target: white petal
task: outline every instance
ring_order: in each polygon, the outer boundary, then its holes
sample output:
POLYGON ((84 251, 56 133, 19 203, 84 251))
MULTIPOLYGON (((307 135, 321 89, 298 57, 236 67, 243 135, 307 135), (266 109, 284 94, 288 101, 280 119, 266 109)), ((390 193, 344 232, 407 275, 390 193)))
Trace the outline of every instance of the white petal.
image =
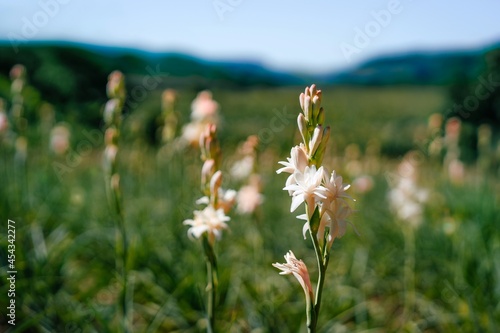
POLYGON ((302 233, 303 232, 304 239, 306 239, 306 233, 309 229, 309 222, 306 222, 303 227, 302 233))
POLYGON ((304 200, 304 194, 300 194, 292 197, 292 202, 290 210, 292 212, 296 210, 304 200))

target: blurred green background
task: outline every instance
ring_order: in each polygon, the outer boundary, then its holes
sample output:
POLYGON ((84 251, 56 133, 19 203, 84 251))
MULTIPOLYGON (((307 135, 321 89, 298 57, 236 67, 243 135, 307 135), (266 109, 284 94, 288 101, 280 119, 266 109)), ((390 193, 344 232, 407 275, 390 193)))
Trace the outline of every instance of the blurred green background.
MULTIPOLYGON (((282 190, 286 177, 275 173, 279 162, 289 156, 290 148, 299 142, 295 119, 300 111, 298 96, 305 86, 315 82, 323 92, 323 104, 332 133, 324 164, 341 174, 346 182, 356 184, 349 191, 356 200, 351 220, 360 234, 351 229, 333 245, 319 323, 321 332, 497 332, 500 328, 500 196, 500 147, 499 142, 500 92, 495 82, 500 81, 499 49, 490 48, 471 53, 419 58, 380 59, 333 78, 272 72, 258 66, 205 63, 178 54, 161 58, 122 51, 118 55, 80 45, 46 45, 25 46, 17 54, 8 45, 0 49, 0 94, 11 125, 1 136, 0 188, 1 236, 0 330, 8 332, 119 332, 117 309, 119 286, 115 269, 115 213, 109 208, 102 164, 104 133, 102 114, 106 100, 106 79, 111 70, 120 69, 125 75, 127 93, 118 160, 130 254, 128 268, 134 332, 198 332, 204 330, 205 267, 200 243, 189 239, 182 221, 191 217, 200 194, 200 153, 196 147, 176 148, 174 144, 162 144, 156 135, 163 88, 177 89, 180 126, 190 122, 190 104, 200 90, 209 89, 220 106, 221 118, 218 135, 222 148, 224 172, 229 173, 238 145, 250 135, 258 136, 258 169, 263 181, 264 204, 252 215, 231 214, 230 229, 216 245, 219 263, 220 291, 217 308, 217 324, 221 332, 301 332, 305 330, 304 295, 294 278, 280 276, 270 263, 279 262, 290 248, 308 265, 311 275, 317 275, 311 243, 301 236, 302 225, 289 210, 290 197, 282 190), (407 161, 418 170, 418 187, 427 191, 419 226, 413 228, 390 209, 388 194, 402 176, 397 166, 407 161), (4 313, 7 306, 7 218, 16 221, 16 327, 10 326, 4 313), (449 167, 445 122, 454 116, 462 120, 458 141, 460 169, 454 173, 449 167), (9 70, 18 62, 26 67, 26 83, 22 90, 22 114, 17 119, 9 70), (51 127, 63 121, 71 134, 69 150, 61 156, 49 150, 51 127), (429 116, 439 113, 445 121, 429 128, 429 116), (27 149, 16 139, 26 137, 27 149), (435 152, 436 139, 442 147, 435 152)), ((242 184, 228 176, 223 186, 237 190, 242 184)))

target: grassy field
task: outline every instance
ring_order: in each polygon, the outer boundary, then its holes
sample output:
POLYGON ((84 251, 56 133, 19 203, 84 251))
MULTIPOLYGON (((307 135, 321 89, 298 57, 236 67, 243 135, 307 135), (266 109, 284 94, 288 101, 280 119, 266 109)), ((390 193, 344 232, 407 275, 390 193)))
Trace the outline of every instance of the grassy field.
MULTIPOLYGON (((500 236, 496 229, 500 223, 500 185, 497 171, 484 172, 474 163, 466 164, 463 183, 451 183, 440 160, 434 160, 422 149, 418 158, 419 186, 427 191, 428 199, 423 205, 423 220, 419 228, 412 228, 389 210, 388 192, 397 174, 397 165, 406 159, 405 152, 416 147, 415 137, 427 128, 428 115, 442 111, 446 102, 443 88, 386 87, 382 88, 321 87, 327 123, 332 126, 332 134, 324 164, 340 173, 349 184, 361 175, 372 177, 374 188, 364 193, 352 191, 356 213, 350 218, 360 235, 350 227, 343 238, 334 242, 319 324, 319 332, 497 332, 500 328, 500 236)), ((54 156, 48 149, 48 132, 34 115, 27 126, 28 147, 25 164, 4 139, 1 147, 0 184, 1 237, 0 330, 11 332, 120 332, 117 307, 120 284, 115 268, 115 215, 108 202, 102 167, 103 128, 87 128, 63 116, 72 129, 71 156, 54 156), (7 219, 15 220, 16 326, 8 325, 5 310, 8 305, 7 219)), ((231 214, 230 229, 216 245, 219 268, 219 297, 217 303, 217 324, 220 332, 305 332, 304 298, 299 284, 289 276, 281 277, 271 263, 283 261, 283 255, 291 249, 306 262, 312 275, 316 276, 314 255, 309 241, 302 238, 302 225, 289 210, 290 198, 283 189, 286 177, 275 173, 279 162, 289 156, 290 148, 299 142, 296 119, 300 109, 297 97, 304 87, 238 90, 213 90, 213 96, 221 105, 222 122, 219 132, 224 162, 221 170, 229 171, 238 144, 252 134, 259 136, 259 171, 263 180, 264 203, 254 215, 231 214)), ((127 301, 131 308, 134 332, 197 332, 205 330, 205 266, 201 244, 188 238, 183 220, 190 218, 200 195, 200 171, 202 163, 197 148, 177 150, 152 144, 152 125, 160 110, 160 92, 153 91, 134 109, 130 109, 124 120, 119 164, 126 227, 129 238, 129 291, 127 301)), ((178 109, 183 124, 189 121, 189 106, 196 93, 180 91, 178 109)), ((227 176, 224 182, 225 187, 237 189, 240 184, 227 176)))

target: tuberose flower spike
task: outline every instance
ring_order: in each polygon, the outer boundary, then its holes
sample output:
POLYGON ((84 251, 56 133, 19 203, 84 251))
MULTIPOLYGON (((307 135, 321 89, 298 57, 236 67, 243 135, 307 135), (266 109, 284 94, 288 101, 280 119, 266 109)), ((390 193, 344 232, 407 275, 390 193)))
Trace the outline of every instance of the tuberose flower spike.
POLYGON ((191 219, 185 220, 183 224, 192 225, 187 234, 191 237, 199 238, 202 234, 206 232, 211 243, 220 238, 222 234, 222 230, 228 228, 225 222, 230 220, 225 214, 229 212, 236 200, 236 192, 231 190, 225 190, 221 188, 223 176, 222 171, 218 170, 218 166, 217 162, 220 157, 220 150, 216 135, 216 126, 212 124, 207 124, 200 138, 201 159, 204 161, 201 172, 201 188, 204 196, 195 202, 201 204, 207 205, 203 211, 195 211, 195 218, 191 219))
POLYGON ((305 239, 309 231, 317 259, 319 273, 317 294, 314 300, 307 269, 301 260, 297 260, 291 251, 285 255, 286 263, 280 264, 276 263, 272 265, 283 271, 279 274, 293 274, 300 282, 306 295, 307 328, 310 333, 316 332, 322 290, 329 259, 329 252, 335 238, 339 238, 344 235, 351 209, 345 200, 351 197, 345 192, 351 185, 344 184, 342 178, 334 172, 330 174, 322 164, 323 159, 330 133, 330 126, 324 126, 325 112, 321 106, 322 92, 313 84, 300 94, 299 99, 302 112, 298 115, 297 122, 298 128, 302 138, 302 143, 292 148, 286 162, 278 162, 283 166, 276 171, 278 174, 284 172, 290 174, 283 189, 287 191, 292 198, 290 212, 294 211, 304 202, 306 214, 300 214, 298 218, 306 221, 302 230, 305 239))

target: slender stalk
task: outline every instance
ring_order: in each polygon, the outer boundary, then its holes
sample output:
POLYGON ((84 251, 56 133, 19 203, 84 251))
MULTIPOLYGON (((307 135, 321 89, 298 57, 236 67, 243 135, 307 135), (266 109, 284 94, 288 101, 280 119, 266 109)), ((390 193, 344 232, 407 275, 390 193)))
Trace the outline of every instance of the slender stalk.
POLYGON ((206 256, 207 272, 207 313, 208 319, 207 332, 211 333, 215 332, 215 318, 216 296, 218 282, 217 273, 217 266, 215 254, 212 246, 209 241, 205 234, 202 241, 206 256))
POLYGON ((308 295, 306 295, 307 307, 307 322, 308 332, 312 333, 316 332, 317 325, 321 304, 323 286, 326 278, 326 272, 329 260, 329 249, 327 245, 327 240, 323 238, 323 246, 321 245, 316 236, 318 227, 320 222, 320 218, 319 211, 316 209, 309 222, 309 235, 313 244, 314 249, 316 256, 318 268, 318 280, 316 288, 316 293, 313 305, 312 305, 312 299, 308 302, 308 295))
POLYGON ((405 250, 406 254, 405 258, 404 273, 405 290, 404 297, 404 304, 403 319, 406 323, 410 318, 415 302, 415 243, 414 230, 412 226, 404 226, 403 229, 404 234, 405 250))
POLYGON ((319 271, 315 303, 315 312, 319 317, 320 305, 321 307, 322 292, 324 284, 326 277, 326 271, 328 263, 329 256, 327 253, 323 259, 321 259, 321 266, 319 266, 319 271))
POLYGON ((314 333, 316 330, 317 318, 314 305, 313 304, 313 300, 311 296, 313 296, 306 293, 306 308, 307 324, 307 328, 309 333, 314 333))
POLYGON ((116 248, 116 265, 122 287, 119 304, 122 317, 122 324, 123 332, 127 333, 131 332, 129 322, 129 315, 127 299, 128 273, 127 272, 128 242, 123 211, 120 193, 118 188, 113 188, 114 203, 117 214, 115 230, 116 248))

